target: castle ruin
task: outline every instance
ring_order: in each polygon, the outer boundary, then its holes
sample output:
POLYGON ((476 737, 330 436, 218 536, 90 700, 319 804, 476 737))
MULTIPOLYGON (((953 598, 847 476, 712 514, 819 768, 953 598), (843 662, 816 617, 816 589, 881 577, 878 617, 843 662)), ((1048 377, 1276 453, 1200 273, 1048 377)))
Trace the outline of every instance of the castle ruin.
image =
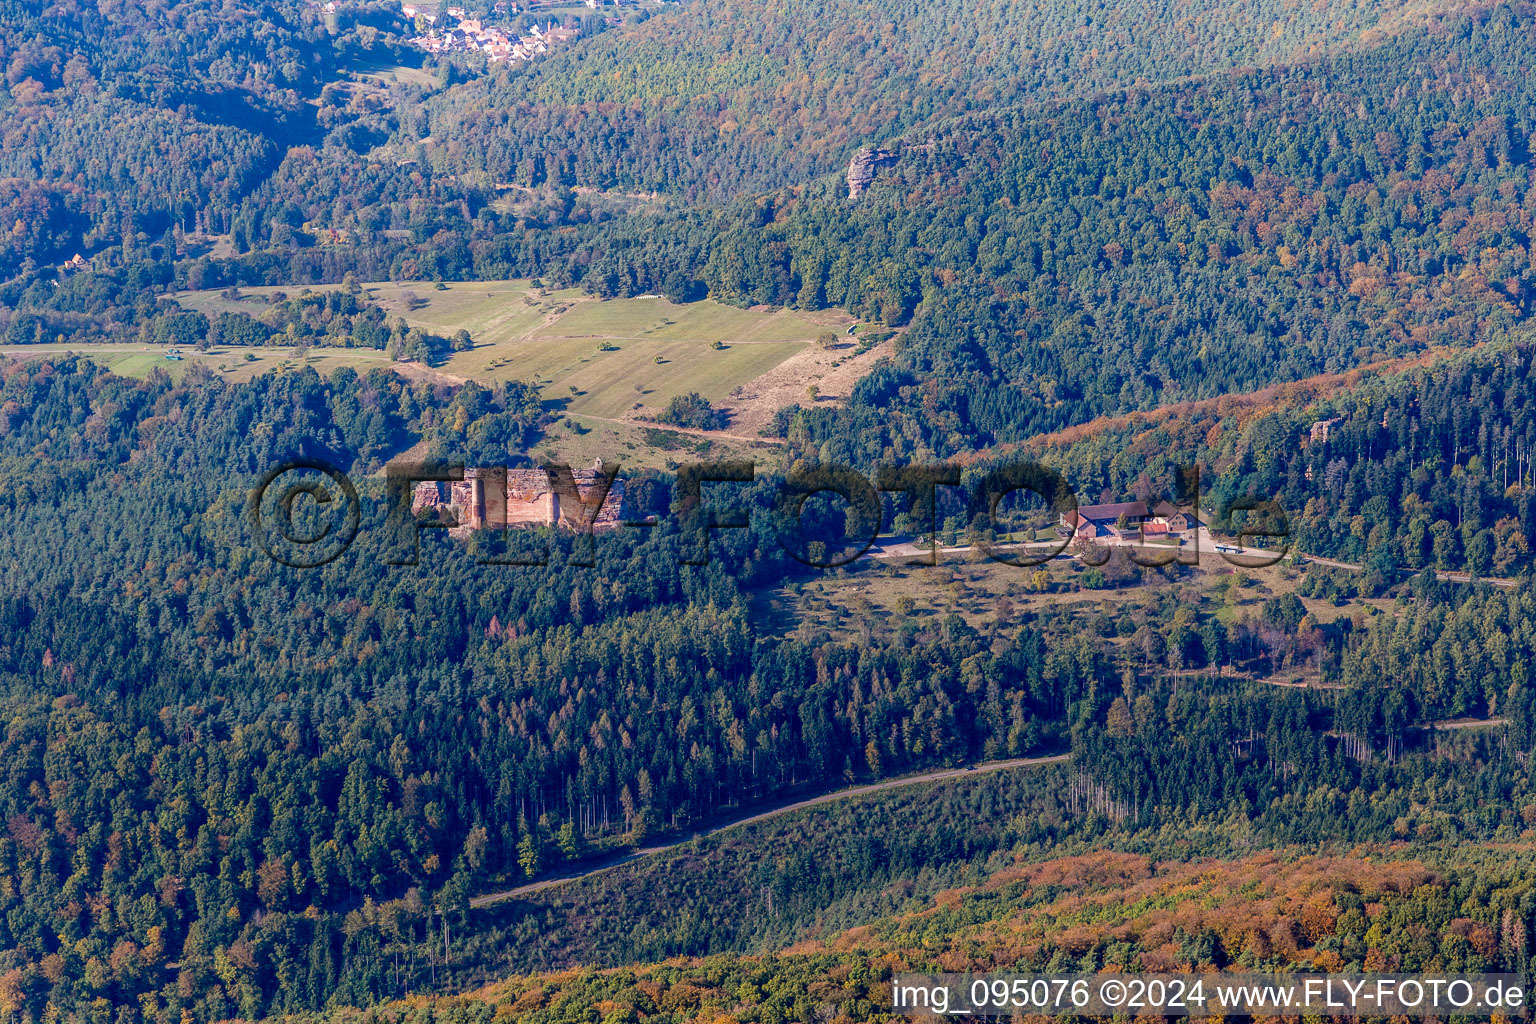
POLYGON ((457 524, 452 533, 486 529, 553 526, 576 531, 614 529, 625 519, 623 481, 614 475, 606 495, 602 495, 603 467, 599 458, 591 468, 570 470, 570 480, 558 480, 561 470, 555 470, 556 481, 546 468, 467 468, 462 480, 448 482, 422 481, 415 486, 411 508, 416 515, 428 510, 453 519, 457 524))

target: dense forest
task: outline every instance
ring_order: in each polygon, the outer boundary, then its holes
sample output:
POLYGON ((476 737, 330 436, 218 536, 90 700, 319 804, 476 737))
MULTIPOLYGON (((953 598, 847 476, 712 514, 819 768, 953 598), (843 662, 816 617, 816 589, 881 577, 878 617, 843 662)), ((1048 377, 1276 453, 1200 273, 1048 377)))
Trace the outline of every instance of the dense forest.
MULTIPOLYGON (((740 1019, 880 1018, 878 987, 892 967, 1528 969, 1535 898, 1526 880, 1536 729, 1532 360, 1536 9, 1527 4, 970 4, 897 0, 682 4, 521 67, 425 62, 385 4, 55 4, 0 1, 0 338, 0 547, 0 1017, 25 1023, 190 1024, 291 1014, 326 1021, 740 1019), (626 471, 633 512, 659 521, 585 540, 549 530, 518 534, 542 564, 514 564, 498 538, 396 528, 384 465, 397 456, 523 466, 554 418, 536 380, 481 386, 424 371, 474 339, 412 328, 371 300, 360 282, 515 278, 617 295, 846 310, 897 343, 844 401, 788 405, 769 426, 786 457, 735 488, 749 526, 715 532, 699 565, 698 500, 661 475, 626 471), (947 538, 989 539, 976 491, 986 473, 1025 459, 1057 469, 1083 501, 1174 495, 1181 466, 1198 466, 1209 517, 1242 498, 1278 501, 1298 556, 1261 579, 1219 566, 1020 570, 988 613, 895 601, 881 628, 841 633, 830 605, 801 600, 787 623, 764 610, 816 581, 944 586, 864 568, 812 571, 794 557, 767 512, 786 473, 947 461, 964 473, 938 515, 947 538), (491 910, 470 899, 795 797, 943 766, 1045 753, 1065 763, 776 819, 491 910), (277 565, 250 524, 249 490, 271 467, 298 458, 349 472, 362 496, 358 544, 314 571, 277 565), (195 363, 129 380, 76 353, 96 344, 291 349, 299 366, 233 384, 195 363), (308 347, 381 349, 409 371, 315 373, 301 359, 308 347), (626 971, 519 977, 459 1003, 353 1011, 390 999, 594 964, 626 971), (867 143, 890 149, 867 190, 851 200, 841 171, 867 143), (218 288, 228 309, 204 314, 171 294, 218 288), (1350 844, 1321 867, 1292 854, 1323 839, 1350 844), (362 71, 399 65, 414 73, 390 85, 362 71)), ((658 415, 690 431, 726 427, 724 413, 690 388, 658 415)), ((820 500, 806 514, 831 540, 853 528, 820 500)))
MULTIPOLYGON (((234 386, 206 375, 127 381, 73 359, 11 365, 2 388, 8 532, 18 556, 5 586, 6 733, 4 974, 17 1011, 131 1001, 147 1019, 215 1019, 319 1008, 338 991, 360 1003, 476 969, 490 949, 466 901, 490 886, 781 794, 975 759, 1071 749, 1074 769, 1067 808, 1138 826, 1224 808, 1294 841, 1345 819, 1358 839, 1386 838, 1415 815, 1413 794, 1434 774, 1462 835, 1519 827, 1525 769, 1506 753, 1536 744, 1536 709, 1524 671, 1536 643, 1527 594, 1412 581, 1396 585, 1400 614, 1321 628, 1277 597, 1257 620, 1225 624, 1159 602, 1126 648, 1050 616, 983 633, 957 617, 911 621, 888 643, 846 643, 767 634, 749 609, 751 587, 791 571, 763 516, 745 533, 721 533, 712 565, 682 566, 684 517, 665 515, 660 529, 604 536, 594 570, 566 563, 558 536, 548 566, 527 570, 487 564, 480 546, 428 538, 414 567, 362 548, 310 574, 262 558, 242 520, 243 488, 267 465, 296 454, 361 467, 420 436, 449 458, 466 451, 479 425, 518 415, 507 397, 407 383, 391 373, 285 373, 234 386), (1508 738, 1452 765, 1412 750, 1415 724, 1467 713, 1508 716, 1508 738), (1245 683, 1230 667, 1288 657, 1319 657, 1345 689, 1333 700, 1245 683), (1370 809, 1316 802, 1318 792, 1370 794, 1370 809)), ((704 951, 721 926, 697 922, 665 939, 603 947, 641 955, 704 951)), ((383 535, 381 488, 364 482, 369 536, 383 535)), ((887 849, 838 886, 869 884, 887 849)), ((903 873, 954 854, 907 854, 903 873)), ((529 920, 517 910, 501 928, 522 931, 529 920)), ((1326 593, 1337 581, 1319 575, 1309 592, 1326 593)))
POLYGON ((785 216, 786 270, 798 270, 800 291, 899 321, 921 303, 896 364, 865 382, 850 411, 806 414, 811 438, 868 459, 884 450, 949 452, 1019 439, 1097 415, 1247 390, 1441 346, 1475 343, 1530 316, 1531 125, 1522 15, 1501 10, 1449 37, 1403 37, 1357 58, 1173 90, 1133 93, 1042 113, 1027 109, 960 120, 914 148, 872 188, 851 217, 796 208, 785 216), (892 287, 848 273, 868 246, 906 266, 886 265, 892 287))
POLYGON ((125 241, 144 230, 226 231, 234 205, 280 166, 286 147, 336 137, 338 145, 357 140, 363 113, 349 90, 324 90, 351 61, 398 56, 403 22, 382 6, 358 4, 328 26, 317 8, 296 2, 245 4, 197 0, 155 5, 120 5, 89 0, 44 6, 9 0, 0 7, 0 61, 8 89, 0 92, 0 198, 8 227, 0 243, 0 266, 30 265, 125 241))
MULTIPOLYGON (((483 563, 463 544, 432 545, 417 567, 388 566, 375 550, 306 576, 262 558, 242 520, 243 490, 266 465, 295 454, 366 466, 380 447, 426 436, 448 457, 465 450, 482 424, 517 414, 471 388, 442 395, 389 374, 284 374, 233 387, 208 376, 131 382, 71 360, 12 365, 3 386, 6 499, 17 558, 5 588, 7 739, 4 965, 25 1009, 132 1001, 154 1020, 186 1010, 202 1020, 318 1005, 343 979, 359 997, 388 984, 368 951, 376 933, 344 934, 340 916, 365 902, 426 901, 460 929, 468 896, 497 878, 530 876, 593 843, 628 841, 785 791, 991 754, 1031 752, 1061 738, 1064 710, 1098 669, 1090 651, 1046 651, 1037 636, 999 654, 959 623, 896 649, 814 649, 790 640, 762 643, 744 610, 742 588, 786 561, 764 531, 727 542, 711 567, 682 566, 678 528, 604 538, 595 572, 562 562, 531 573, 483 563)), ((369 531, 383 531, 376 500, 369 531)))
MULTIPOLYGON (((1328 786, 1273 801, 1275 811, 1256 821, 1232 812, 1174 814, 1141 826, 1066 773, 1002 774, 800 815, 725 843, 710 839, 627 877, 593 879, 533 909, 520 943, 496 936, 482 955, 510 979, 456 998, 387 1004, 374 1015, 385 1020, 489 1020, 493 1014, 534 1021, 573 1019, 592 1011, 670 1021, 789 1021, 825 1013, 849 1021, 891 1021, 889 977, 900 970, 1077 972, 1295 969, 1378 972, 1527 970, 1535 901, 1529 885, 1529 802, 1523 769, 1499 770, 1517 809, 1501 815, 1476 813, 1486 793, 1467 763, 1492 751, 1469 741, 1405 770, 1371 769, 1379 798, 1328 786), (781 927, 802 915, 792 951, 764 953, 738 940, 742 931, 781 927), (550 955, 615 967, 523 973, 522 963, 550 955), (615 899, 640 908, 638 921, 602 921, 615 899), (1355 812, 1362 820, 1345 842, 1320 837, 1355 812), (826 915, 799 910, 801 892, 836 908, 826 915), (1499 840, 1497 850, 1482 849, 1473 839, 1499 840)), ((293 1020, 361 1020, 359 1011, 342 1008, 293 1020)), ((1325 771, 1350 771, 1348 758, 1325 771)))
POLYGON ((534 67, 495 74, 446 91, 426 104, 426 118, 402 125, 401 145, 424 139, 432 169, 534 185, 554 181, 625 190, 676 192, 692 197, 762 192, 842 169, 859 145, 893 139, 944 117, 1032 100, 1083 94, 1346 48, 1356 40, 1456 10, 1456 5, 1321 3, 1298 9, 1274 3, 1165 5, 1141 2, 1110 5, 1070 2, 1031 6, 1003 3, 837 1, 808 6, 776 3, 699 5, 661 15, 534 67))

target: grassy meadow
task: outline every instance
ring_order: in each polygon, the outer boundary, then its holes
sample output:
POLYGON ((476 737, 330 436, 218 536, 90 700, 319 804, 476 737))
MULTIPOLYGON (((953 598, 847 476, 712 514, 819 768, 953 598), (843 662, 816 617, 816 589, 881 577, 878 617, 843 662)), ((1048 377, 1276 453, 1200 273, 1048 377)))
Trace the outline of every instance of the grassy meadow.
POLYGON ((158 367, 178 379, 192 364, 201 363, 230 380, 237 381, 247 380, 265 372, 308 365, 326 375, 345 364, 363 371, 372 366, 388 366, 389 361, 383 352, 355 349, 312 349, 306 358, 297 358, 286 348, 237 349, 221 346, 205 353, 184 347, 140 344, 34 344, 0 349, 8 357, 27 359, 44 355, 83 353, 120 376, 145 378, 158 367), (180 359, 168 358, 174 352, 180 359))
MULTIPOLYGON (((622 420, 662 410, 673 397, 693 390, 716 402, 806 348, 818 334, 851 322, 843 314, 745 310, 706 300, 679 306, 657 296, 601 301, 576 290, 548 291, 522 281, 448 283, 443 291, 430 282, 383 282, 363 286, 372 300, 409 323, 445 336, 466 329, 475 343, 471 350, 455 353, 434 371, 451 378, 491 382, 515 379, 532 380, 543 386, 545 397, 572 416, 622 420)), ((294 288, 245 288, 240 299, 225 299, 216 291, 187 292, 175 296, 183 306, 211 314, 236 310, 258 316, 270 293, 294 288)), ((326 358, 326 350, 311 350, 311 362, 326 358)))

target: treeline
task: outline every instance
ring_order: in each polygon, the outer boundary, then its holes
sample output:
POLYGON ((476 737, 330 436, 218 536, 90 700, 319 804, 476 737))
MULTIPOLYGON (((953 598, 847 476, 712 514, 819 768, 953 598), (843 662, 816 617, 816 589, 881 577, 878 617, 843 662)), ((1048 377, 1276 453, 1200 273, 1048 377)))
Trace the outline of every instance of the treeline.
MULTIPOLYGON (((254 316, 242 311, 222 311, 211 321, 202 312, 177 310, 175 302, 163 303, 171 307, 142 325, 139 333, 145 340, 181 342, 206 350, 216 345, 243 346, 316 346, 386 350, 392 358, 415 361, 428 365, 439 365, 453 352, 466 350, 473 344, 468 331, 461 329, 449 338, 407 324, 401 317, 390 322, 383 308, 369 301, 351 275, 344 279, 345 289, 314 292, 304 288, 297 297, 278 292, 268 297, 268 307, 254 316)), ((224 291, 227 301, 241 298, 236 287, 224 291)), ((406 292, 407 302, 415 297, 406 292)))
POLYGON ((351 272, 342 278, 342 288, 317 291, 302 287, 296 296, 277 291, 263 298, 264 306, 232 285, 220 292, 222 306, 246 301, 256 312, 221 307, 212 317, 162 295, 173 286, 186 285, 186 270, 175 265, 177 242, 169 231, 158 242, 96 259, 90 266, 57 279, 38 277, 23 289, 21 280, 13 280, 0 294, 15 301, 20 309, 0 311, 6 344, 20 345, 72 341, 113 340, 178 345, 205 351, 215 346, 246 347, 282 346, 299 349, 315 346, 385 350, 392 358, 436 365, 473 344, 468 332, 461 329, 448 338, 408 324, 401 318, 389 319, 383 308, 370 301, 351 272))

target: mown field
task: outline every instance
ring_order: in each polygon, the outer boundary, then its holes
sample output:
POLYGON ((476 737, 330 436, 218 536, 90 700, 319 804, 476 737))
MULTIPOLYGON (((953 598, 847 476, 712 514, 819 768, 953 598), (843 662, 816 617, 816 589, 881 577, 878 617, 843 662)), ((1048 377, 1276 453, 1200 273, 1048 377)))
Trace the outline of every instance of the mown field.
MULTIPOLYGON (((516 379, 535 380, 568 414, 618 420, 661 410, 674 397, 694 390, 714 402, 782 363, 827 329, 841 329, 851 320, 841 313, 746 310, 707 300, 679 306, 657 296, 601 301, 575 290, 547 291, 524 281, 450 283, 441 291, 433 283, 387 282, 364 285, 370 299, 411 324, 444 336, 467 329, 475 344, 471 350, 457 353, 435 371, 450 377, 488 382, 516 379)), ((210 314, 233 310, 258 315, 268 295, 285 288, 246 288, 239 299, 225 299, 216 290, 177 294, 180 304, 210 314)))

